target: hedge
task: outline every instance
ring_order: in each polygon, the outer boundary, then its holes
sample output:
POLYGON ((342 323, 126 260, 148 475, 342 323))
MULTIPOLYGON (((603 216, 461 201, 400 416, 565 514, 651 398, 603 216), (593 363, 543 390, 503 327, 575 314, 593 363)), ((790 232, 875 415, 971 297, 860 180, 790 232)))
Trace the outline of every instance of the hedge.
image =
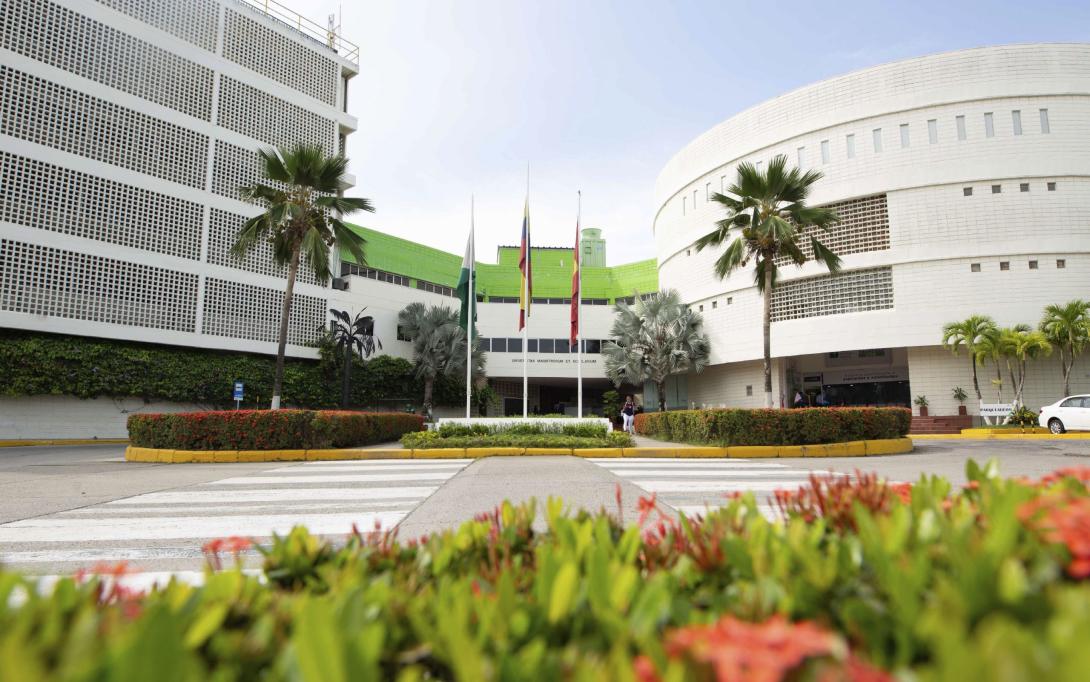
POLYGON ((640 499, 641 519, 625 527, 613 512, 566 514, 561 500, 551 500, 541 515, 533 506, 504 506, 450 531, 421 539, 355 532, 347 540, 312 537, 301 527, 259 549, 260 576, 230 566, 249 543, 243 538, 214 539, 204 547, 212 567, 198 588, 177 581, 143 595, 116 581, 126 566, 99 566, 44 590, 32 578, 0 571, 0 680, 297 680, 304 682, 363 680, 755 680, 776 681, 1085 680, 1090 658, 1090 469, 1069 470, 1036 481, 1000 478, 993 467, 969 464, 965 488, 928 475, 913 484, 886 484, 874 476, 816 478, 797 491, 777 495, 782 517, 767 520, 750 494, 705 515, 676 522, 650 498, 640 499))
POLYGON ((911 422, 911 410, 904 408, 811 408, 789 409, 730 409, 691 410, 636 414, 634 425, 637 433, 662 440, 695 444, 731 445, 802 445, 904 437, 908 433, 911 422))
POLYGON ((131 445, 142 447, 187 450, 255 450, 349 448, 393 441, 410 432, 423 429, 423 418, 416 414, 293 410, 247 410, 160 414, 131 414, 127 420, 131 445))
MULTIPOLYGON (((69 395, 81 398, 112 397, 131 397, 215 406, 232 406, 233 381, 245 382, 245 406, 266 407, 273 381, 275 356, 212 350, 2 329, 0 333, 0 396, 69 395)), ((354 358, 351 381, 351 405, 381 407, 396 402, 420 405, 423 395, 423 384, 415 375, 412 363, 405 359, 382 354, 369 360, 354 358)), ((341 355, 319 346, 321 360, 288 358, 285 363, 282 403, 303 408, 338 408, 341 389, 341 355)), ((436 381, 434 399, 438 405, 465 405, 464 379, 443 377, 436 381)))

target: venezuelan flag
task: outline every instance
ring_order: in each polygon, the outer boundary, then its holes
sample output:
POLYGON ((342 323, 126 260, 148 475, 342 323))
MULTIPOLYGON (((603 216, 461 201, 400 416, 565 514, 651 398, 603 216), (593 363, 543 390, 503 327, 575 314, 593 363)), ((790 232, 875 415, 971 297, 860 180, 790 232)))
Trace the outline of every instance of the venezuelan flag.
POLYGON ((521 278, 519 300, 519 331, 524 328, 529 317, 532 293, 532 277, 530 231, 528 205, 528 198, 525 204, 519 263, 519 269, 521 273, 521 278))
POLYGON ((580 230, 579 219, 577 219, 576 229, 575 244, 573 252, 573 262, 572 285, 570 320, 570 348, 576 348, 578 341, 580 317, 580 270, 581 266, 580 261, 580 230))

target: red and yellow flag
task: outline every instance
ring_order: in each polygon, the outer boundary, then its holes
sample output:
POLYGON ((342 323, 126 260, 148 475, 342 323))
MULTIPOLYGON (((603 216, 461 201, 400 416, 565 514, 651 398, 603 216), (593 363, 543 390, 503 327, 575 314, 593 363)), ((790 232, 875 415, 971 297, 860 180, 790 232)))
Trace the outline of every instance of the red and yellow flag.
POLYGON ((581 266, 580 261, 580 230, 579 219, 577 218, 575 241, 573 253, 573 263, 571 305, 570 320, 570 346, 574 348, 578 345, 580 306, 580 270, 581 266))

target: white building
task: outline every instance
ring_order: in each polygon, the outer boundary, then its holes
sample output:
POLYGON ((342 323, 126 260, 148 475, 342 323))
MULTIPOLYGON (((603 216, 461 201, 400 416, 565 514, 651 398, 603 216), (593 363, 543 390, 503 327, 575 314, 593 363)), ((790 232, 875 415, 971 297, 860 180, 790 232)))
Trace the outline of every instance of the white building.
MULTIPOLYGON (((836 207, 842 222, 824 242, 843 257, 843 273, 831 278, 818 263, 785 268, 773 302, 774 395, 787 404, 795 388, 824 393, 833 403, 907 403, 910 397, 926 395, 932 416, 958 412, 951 390, 960 386, 969 393, 970 414, 976 411, 969 360, 940 348, 942 325, 977 313, 991 315, 1000 326, 1039 322, 1045 305, 1090 297, 1090 44, 1036 44, 965 50, 882 65, 800 88, 737 114, 695 139, 668 162, 657 182, 654 228, 661 285, 680 289, 685 300, 702 309, 712 344, 712 367, 687 379, 687 400, 691 405, 763 405, 761 302, 749 267, 721 281, 712 272, 719 250, 695 251, 694 240, 711 231, 724 210, 709 197, 731 184, 740 161, 762 164, 781 153, 793 164, 825 173, 810 202, 836 207)), ((1024 400, 1033 410, 1062 396, 1058 358, 1032 362, 1024 400)), ((1082 357, 1072 377, 1072 391, 1090 391, 1090 357, 1082 357)), ((985 402, 995 402, 994 368, 979 370, 985 402)))
MULTIPOLYGON (((238 187, 260 179, 257 149, 305 142, 321 144, 328 153, 343 151, 345 138, 358 124, 345 110, 348 82, 358 71, 358 50, 336 34, 263 0, 5 0, 0 6, 0 327, 274 354, 285 275, 257 248, 241 263, 227 253, 244 219, 261 210, 239 200, 238 187)), ((289 354, 314 356, 310 343, 327 318, 328 289, 304 273, 297 285, 289 336, 289 354)))

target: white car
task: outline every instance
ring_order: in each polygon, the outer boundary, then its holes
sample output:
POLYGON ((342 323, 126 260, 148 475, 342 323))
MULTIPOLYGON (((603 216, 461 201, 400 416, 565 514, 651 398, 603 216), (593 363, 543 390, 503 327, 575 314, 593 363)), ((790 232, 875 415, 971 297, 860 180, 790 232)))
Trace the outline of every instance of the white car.
POLYGON ((1069 430, 1090 430, 1090 395, 1077 395, 1064 398, 1051 405, 1042 407, 1039 414, 1039 424, 1055 434, 1061 434, 1069 430))

